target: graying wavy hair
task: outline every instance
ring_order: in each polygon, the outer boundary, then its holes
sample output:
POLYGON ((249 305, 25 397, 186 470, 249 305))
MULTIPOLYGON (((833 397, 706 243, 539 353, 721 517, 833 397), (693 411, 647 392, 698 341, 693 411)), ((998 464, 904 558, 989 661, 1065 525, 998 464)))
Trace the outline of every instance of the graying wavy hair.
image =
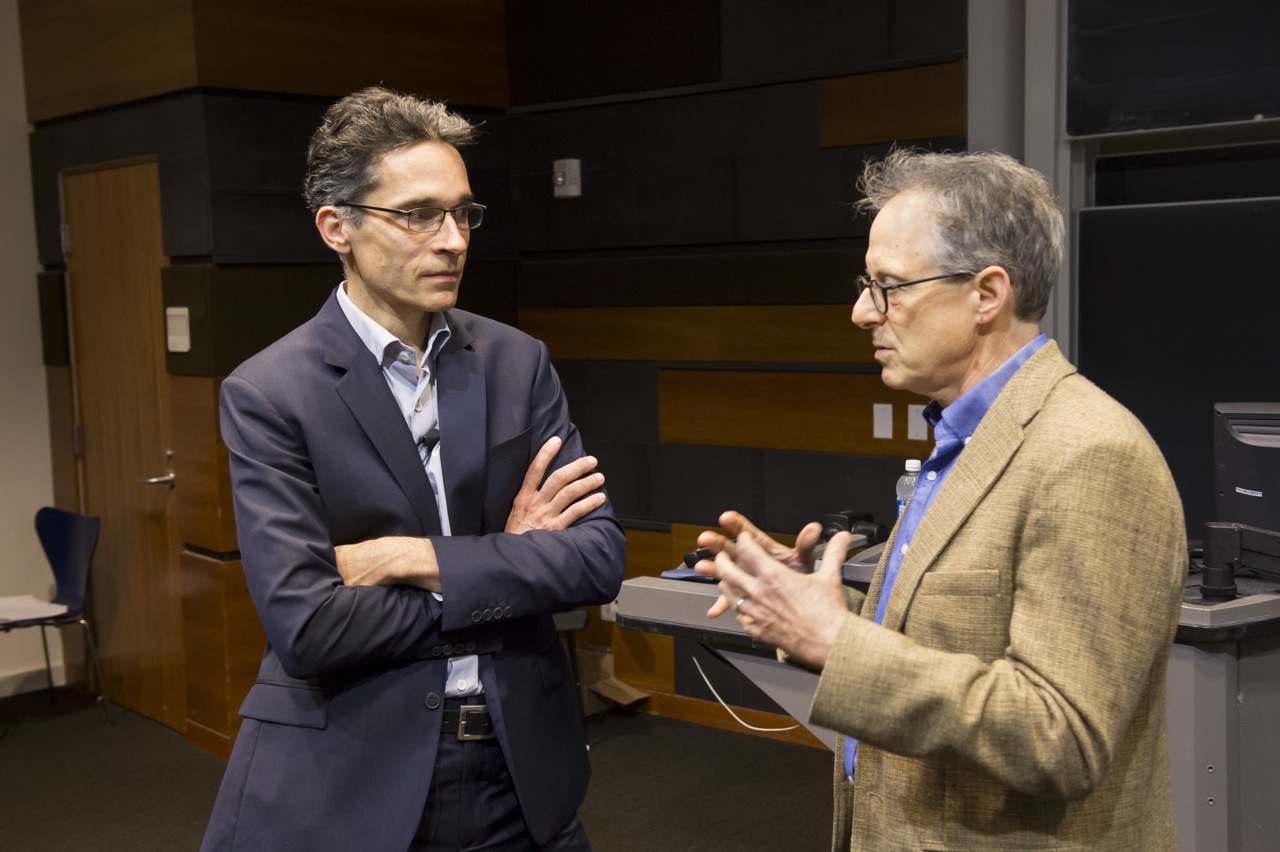
MULTIPOLYGON (((358 200, 377 187, 376 167, 381 157, 398 148, 422 142, 439 142, 458 147, 474 141, 475 129, 466 119, 448 110, 443 103, 403 94, 381 87, 369 87, 341 99, 330 107, 311 139, 307 157, 307 172, 304 182, 304 197, 313 214, 322 206, 335 204, 342 200, 358 200)), ((356 225, 361 222, 361 210, 353 209, 347 212, 356 225)))
POLYGON ((1065 255, 1065 222, 1051 187, 1043 175, 1005 154, 987 152, 935 153, 909 149, 894 149, 881 161, 867 163, 858 187, 867 196, 855 206, 874 215, 899 194, 920 192, 926 199, 935 223, 936 244, 933 258, 940 270, 977 271, 992 265, 1003 267, 1009 274, 1015 296, 1014 313, 1021 319, 1038 321, 1044 316, 1065 255))

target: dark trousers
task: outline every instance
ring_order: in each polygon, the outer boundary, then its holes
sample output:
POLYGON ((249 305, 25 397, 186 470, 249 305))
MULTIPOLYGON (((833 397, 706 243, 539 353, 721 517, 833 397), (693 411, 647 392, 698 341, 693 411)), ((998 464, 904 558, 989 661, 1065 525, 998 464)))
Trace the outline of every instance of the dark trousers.
POLYGON ((545 845, 535 845, 530 838, 509 772, 497 738, 483 740, 459 741, 454 734, 443 734, 437 754, 431 788, 419 827, 409 852, 591 852, 584 828, 576 816, 545 845))

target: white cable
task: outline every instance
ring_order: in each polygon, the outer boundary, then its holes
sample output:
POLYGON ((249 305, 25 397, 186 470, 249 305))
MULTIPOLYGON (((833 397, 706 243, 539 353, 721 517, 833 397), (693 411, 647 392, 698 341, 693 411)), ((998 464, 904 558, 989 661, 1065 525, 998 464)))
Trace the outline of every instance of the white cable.
POLYGON ((691 657, 691 659, 708 688, 716 699, 739 724, 750 730, 760 732, 787 732, 800 728, 801 724, 780 728, 766 728, 753 726, 742 720, 720 696, 708 679, 695 657, 691 657))

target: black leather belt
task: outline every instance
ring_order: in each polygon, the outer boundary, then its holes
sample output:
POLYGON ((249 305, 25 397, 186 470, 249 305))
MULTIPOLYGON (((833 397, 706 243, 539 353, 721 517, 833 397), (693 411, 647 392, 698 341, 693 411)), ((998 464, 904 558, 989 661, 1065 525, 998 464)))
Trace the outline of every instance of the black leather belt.
POLYGON ((483 702, 483 697, 475 696, 466 698, 449 700, 443 712, 441 736, 454 735, 460 741, 486 740, 496 736, 493 722, 485 703, 463 703, 467 702, 483 702))

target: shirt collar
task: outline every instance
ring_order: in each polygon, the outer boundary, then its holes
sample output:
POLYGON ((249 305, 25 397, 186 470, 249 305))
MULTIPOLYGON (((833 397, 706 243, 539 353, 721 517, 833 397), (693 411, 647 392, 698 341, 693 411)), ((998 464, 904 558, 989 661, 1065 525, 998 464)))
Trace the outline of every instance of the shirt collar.
POLYGON ((1013 376, 1047 341, 1047 336, 1042 333, 1025 345, 998 368, 944 409, 934 400, 926 406, 924 413, 926 418, 935 429, 935 439, 940 446, 949 441, 966 440, 974 431, 1004 387, 1013 376))
MULTIPOLYGON (((353 329, 370 352, 378 359, 381 366, 386 367, 394 363, 400 352, 411 349, 356 306, 347 294, 344 281, 339 287, 337 295, 339 304, 353 329)), ((447 319, 442 312, 434 312, 430 324, 426 351, 428 364, 433 364, 436 356, 451 334, 447 319)))

